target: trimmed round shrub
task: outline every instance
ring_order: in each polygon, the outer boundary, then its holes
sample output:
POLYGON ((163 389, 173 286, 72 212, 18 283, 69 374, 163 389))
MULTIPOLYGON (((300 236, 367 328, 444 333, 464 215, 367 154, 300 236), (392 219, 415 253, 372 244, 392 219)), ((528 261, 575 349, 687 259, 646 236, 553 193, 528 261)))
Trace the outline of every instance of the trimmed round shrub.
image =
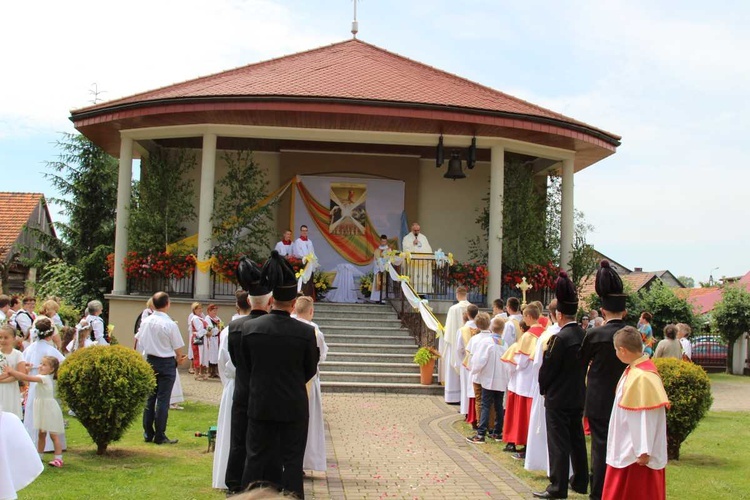
POLYGON ((97 446, 97 454, 105 454, 108 444, 119 440, 136 417, 140 415, 146 400, 157 385, 152 367, 136 351, 122 346, 93 346, 77 350, 61 365, 58 376, 58 386, 61 397, 74 412, 81 423, 97 446))
POLYGON ((713 402, 711 391, 710 381, 704 369, 696 364, 671 358, 654 359, 672 407, 666 411, 667 423, 667 434, 668 458, 672 460, 679 460, 680 446, 708 412, 713 402))

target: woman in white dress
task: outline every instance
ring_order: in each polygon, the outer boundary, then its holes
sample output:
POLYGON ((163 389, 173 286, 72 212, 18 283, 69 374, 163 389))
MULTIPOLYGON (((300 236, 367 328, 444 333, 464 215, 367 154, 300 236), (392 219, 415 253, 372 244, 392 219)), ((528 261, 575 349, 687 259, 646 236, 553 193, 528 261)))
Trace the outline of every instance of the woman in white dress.
POLYGON ((207 308, 207 313, 206 320, 208 324, 208 328, 210 332, 210 336, 208 340, 208 351, 209 373, 209 378, 220 378, 218 371, 219 355, 220 332, 224 327, 223 323, 218 316, 219 307, 215 304, 210 304, 207 308))
MULTIPOLYGON (((64 360, 64 357, 54 346, 50 338, 52 330, 52 325, 50 320, 45 317, 44 321, 37 322, 37 332, 38 340, 34 342, 27 348, 23 351, 24 361, 32 366, 29 369, 29 375, 34 376, 39 375, 39 367, 44 357, 47 356, 55 357, 61 364, 64 360)), ((32 382, 29 386, 24 416, 24 426, 27 430, 31 438, 36 446, 38 433, 34 430, 34 405, 31 403, 34 401, 38 383, 32 382)), ((44 451, 52 451, 55 445, 47 435, 44 451)), ((63 451, 66 447, 66 441, 65 434, 63 431, 59 436, 63 451)))
POLYGON ((25 365, 22 352, 14 348, 15 344, 15 330, 9 325, 0 326, 0 410, 15 414, 19 419, 22 418, 21 394, 19 388, 18 380, 15 377, 2 373, 5 366, 10 366, 24 373, 26 372, 25 365))
POLYGON ((202 312, 202 306, 199 302, 194 302, 191 307, 191 313, 188 317, 189 338, 193 355, 193 368, 195 372, 195 380, 205 380, 209 377, 207 376, 208 360, 208 339, 210 335, 207 322, 204 318, 202 312))

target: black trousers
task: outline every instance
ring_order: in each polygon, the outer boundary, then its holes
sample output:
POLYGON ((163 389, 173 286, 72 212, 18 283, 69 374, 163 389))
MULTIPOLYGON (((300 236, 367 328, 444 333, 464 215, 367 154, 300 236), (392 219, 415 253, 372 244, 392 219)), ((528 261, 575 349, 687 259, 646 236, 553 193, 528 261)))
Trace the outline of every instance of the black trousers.
POLYGON ((586 492, 588 484, 588 461, 582 419, 582 409, 554 409, 546 408, 547 439, 550 469, 550 484, 547 489, 549 493, 557 497, 563 498, 567 497, 568 489, 569 467, 572 462, 573 476, 570 480, 571 487, 578 492, 586 492))
POLYGON ((247 456, 242 481, 244 487, 259 482, 264 485, 270 483, 296 495, 300 498, 304 498, 303 477, 303 463, 308 431, 308 419, 288 422, 267 421, 248 418, 246 449, 247 456), (273 462, 280 458, 281 468, 280 484, 273 462))
POLYGON ((606 454, 609 422, 609 418, 596 418, 588 417, 589 426, 591 433, 591 465, 592 473, 590 498, 594 500, 600 500, 602 495, 606 469, 606 454))
POLYGON ((232 407, 230 437, 230 447, 228 457, 225 479, 225 483, 229 492, 238 492, 242 491, 242 477, 244 472, 246 457, 247 411, 246 406, 234 401, 232 407))
POLYGON ((177 377, 175 356, 164 358, 148 355, 147 362, 151 365, 156 377, 157 386, 147 400, 143 415, 143 422, 144 438, 157 442, 161 442, 167 439, 166 432, 170 399, 173 386, 177 377))

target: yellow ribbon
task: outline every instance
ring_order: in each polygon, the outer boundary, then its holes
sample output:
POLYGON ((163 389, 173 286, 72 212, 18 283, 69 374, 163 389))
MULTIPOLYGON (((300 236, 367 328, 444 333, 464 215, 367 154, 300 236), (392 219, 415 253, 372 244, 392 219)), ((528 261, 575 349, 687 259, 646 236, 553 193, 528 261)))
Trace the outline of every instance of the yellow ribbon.
POLYGON ((405 261, 407 265, 409 264, 411 260, 411 256, 410 252, 406 251, 405 252, 401 252, 400 257, 405 261))
POLYGON ((201 261, 196 258, 196 267, 198 271, 204 273, 208 273, 213 265, 219 263, 215 256, 211 256, 208 260, 201 261))
POLYGON ((451 266, 454 264, 454 259, 453 254, 449 252, 448 255, 448 261, 451 266))
POLYGON ((409 276, 405 275, 399 275, 399 280, 408 283, 406 284, 410 283, 410 279, 409 276))

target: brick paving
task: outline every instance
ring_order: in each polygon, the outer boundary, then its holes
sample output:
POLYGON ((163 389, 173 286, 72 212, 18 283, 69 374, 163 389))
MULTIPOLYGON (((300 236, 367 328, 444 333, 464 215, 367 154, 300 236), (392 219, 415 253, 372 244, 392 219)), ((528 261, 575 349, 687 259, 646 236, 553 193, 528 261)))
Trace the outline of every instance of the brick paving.
MULTIPOLYGON (((531 498, 529 488, 490 457, 466 442, 451 426, 459 417, 457 407, 444 404, 441 397, 432 396, 385 394, 351 394, 323 393, 323 402, 326 430, 328 468, 326 472, 308 473, 305 483, 306 497, 312 499, 418 499, 531 498)), ((750 383, 743 381, 715 381, 712 385, 715 411, 750 411, 750 383)), ((218 379, 198 383, 184 371, 182 378, 183 389, 187 400, 218 404, 222 388, 218 379)))

